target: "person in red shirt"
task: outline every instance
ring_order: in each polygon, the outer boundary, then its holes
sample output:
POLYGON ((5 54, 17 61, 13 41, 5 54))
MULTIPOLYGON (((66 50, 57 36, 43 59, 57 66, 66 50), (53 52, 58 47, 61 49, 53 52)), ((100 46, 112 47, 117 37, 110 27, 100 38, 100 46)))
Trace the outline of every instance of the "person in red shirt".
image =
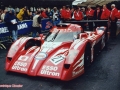
POLYGON ((112 11, 111 9, 110 15, 111 25, 111 35, 110 33, 111 38, 116 38, 116 36, 117 24, 116 25, 117 20, 116 15, 118 12, 117 7, 116 9, 115 4, 112 4, 111 7, 112 11))
POLYGON ((102 13, 101 18, 101 20, 108 20, 110 15, 110 11, 108 10, 106 5, 103 5, 102 13))
POLYGON ((64 20, 67 21, 67 20, 71 20, 71 11, 68 5, 66 7, 64 20))
MULTIPOLYGON (((108 20, 109 21, 110 12, 109 8, 108 10, 106 5, 103 5, 102 12, 100 19, 103 20, 108 20)), ((106 42, 108 38, 107 39, 108 35, 107 33, 108 31, 108 22, 103 22, 105 21, 101 22, 101 26, 105 26, 106 28, 106 35, 105 33, 106 39, 105 38, 106 42)))
MULTIPOLYGON (((76 7, 76 10, 74 11, 74 18, 77 21, 83 20, 84 17, 83 17, 83 13, 81 12, 79 7, 76 7)), ((82 22, 79 23, 84 30, 84 23, 82 22)), ((77 23, 78 24, 78 23, 77 23)))
POLYGON ((42 18, 47 18, 48 16, 46 14, 45 9, 42 9, 41 11, 42 13, 41 14, 42 18))
POLYGON ((62 22, 63 21, 64 21, 65 16, 66 8, 64 5, 60 12, 62 22))
MULTIPOLYGON (((89 4, 87 7, 88 10, 86 12, 87 20, 93 20, 94 12, 94 11, 89 4)), ((89 30, 93 31, 93 22, 88 22, 89 30)))
POLYGON ((75 11, 74 12, 74 16, 75 20, 79 21, 83 19, 83 15, 81 11, 80 11, 78 7, 77 7, 75 11))

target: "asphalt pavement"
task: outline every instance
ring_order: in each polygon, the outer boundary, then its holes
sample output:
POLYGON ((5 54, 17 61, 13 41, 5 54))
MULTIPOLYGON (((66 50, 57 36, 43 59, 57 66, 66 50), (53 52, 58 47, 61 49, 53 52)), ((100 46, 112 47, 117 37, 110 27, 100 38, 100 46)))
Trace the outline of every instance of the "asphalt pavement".
MULTIPOLYGON (((45 78, 41 77, 33 77, 17 73, 9 72, 11 73, 6 73, 5 69, 5 58, 8 51, 8 49, 4 50, 0 50, 0 90, 120 90, 120 35, 119 33, 116 39, 110 39, 108 42, 108 48, 101 51, 101 53, 97 56, 95 60, 86 72, 81 76, 73 80, 65 82, 63 81, 52 79, 45 78)), ((8 44, 7 48, 9 46, 8 44)))

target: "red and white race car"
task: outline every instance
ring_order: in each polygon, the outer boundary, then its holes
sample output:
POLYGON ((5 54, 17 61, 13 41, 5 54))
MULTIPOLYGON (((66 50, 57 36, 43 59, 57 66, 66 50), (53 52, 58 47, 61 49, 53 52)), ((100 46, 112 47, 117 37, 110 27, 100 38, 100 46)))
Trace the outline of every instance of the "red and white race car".
POLYGON ((43 77, 52 78, 58 79, 66 81, 71 80, 83 74, 87 67, 92 63, 94 59, 94 55, 104 48, 105 46, 105 37, 106 27, 99 27, 94 31, 83 31, 80 25, 74 24, 64 23, 66 24, 62 24, 58 25, 57 26, 52 28, 46 37, 42 36, 44 35, 39 35, 41 36, 36 38, 28 37, 23 37, 14 42, 9 50, 7 55, 6 58, 6 65, 5 67, 6 71, 10 71, 15 72, 26 74, 32 76, 39 76, 43 77))

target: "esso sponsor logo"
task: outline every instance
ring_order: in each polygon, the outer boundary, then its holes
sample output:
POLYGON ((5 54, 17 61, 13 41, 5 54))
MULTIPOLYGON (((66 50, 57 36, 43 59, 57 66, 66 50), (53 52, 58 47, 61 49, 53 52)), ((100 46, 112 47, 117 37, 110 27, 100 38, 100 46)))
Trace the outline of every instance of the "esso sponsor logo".
POLYGON ((13 71, 14 70, 27 71, 27 67, 26 69, 27 63, 23 62, 16 61, 12 67, 13 71))
POLYGON ((27 65, 27 63, 21 62, 16 61, 14 64, 15 65, 23 67, 26 67, 27 65))
POLYGON ((56 71, 58 70, 58 67, 56 66, 47 66, 45 65, 41 68, 45 70, 56 71))
POLYGON ((39 53, 35 56, 36 61, 37 60, 41 60, 46 58, 47 56, 47 54, 43 52, 41 52, 39 53))
POLYGON ((60 76, 60 73, 57 72, 58 68, 57 66, 47 66, 45 65, 41 68, 43 69, 39 72, 42 74, 52 76, 60 76))

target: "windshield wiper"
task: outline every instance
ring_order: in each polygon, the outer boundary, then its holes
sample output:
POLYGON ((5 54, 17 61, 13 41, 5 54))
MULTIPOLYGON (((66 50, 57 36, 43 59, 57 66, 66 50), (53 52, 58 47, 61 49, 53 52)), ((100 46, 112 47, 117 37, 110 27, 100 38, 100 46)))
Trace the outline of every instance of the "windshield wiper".
POLYGON ((53 41, 56 37, 60 31, 60 29, 54 36, 51 40, 47 41, 49 42, 53 41))

